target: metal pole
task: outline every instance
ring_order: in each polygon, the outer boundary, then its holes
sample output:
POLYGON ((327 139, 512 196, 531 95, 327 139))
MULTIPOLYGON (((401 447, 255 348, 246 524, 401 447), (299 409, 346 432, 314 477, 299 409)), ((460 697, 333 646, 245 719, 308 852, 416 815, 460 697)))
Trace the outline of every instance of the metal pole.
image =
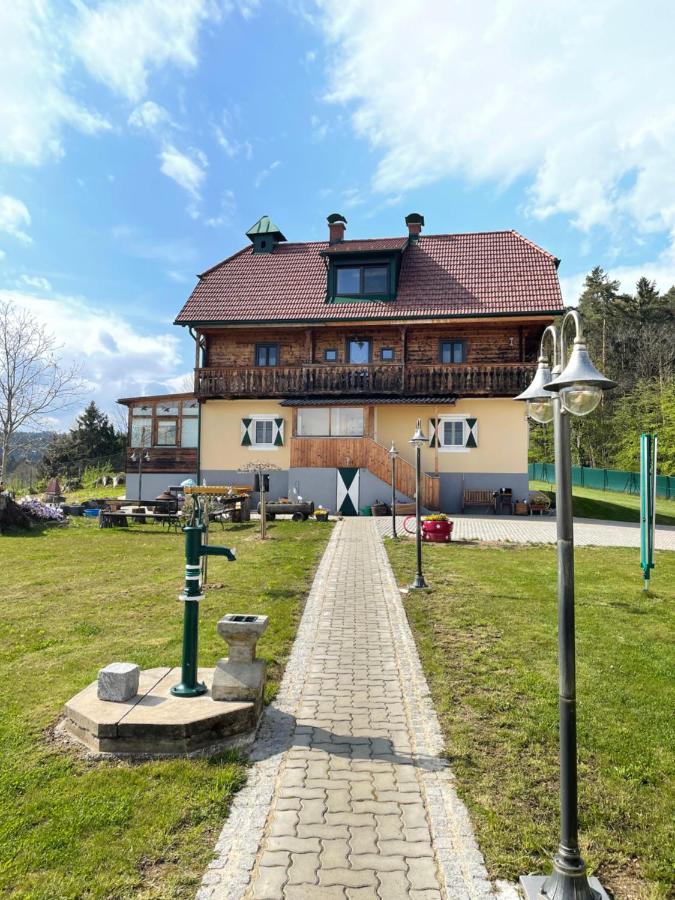
POLYGON ((571 470, 570 427, 569 414, 562 412, 560 397, 556 392, 553 396, 555 461, 558 582, 559 706, 560 728, 560 843, 553 862, 553 871, 542 886, 540 896, 546 900, 600 900, 600 895, 591 889, 586 874, 586 866, 580 854, 578 843, 577 739, 576 734, 576 700, 573 523, 571 470))
POLYGON ((416 508, 416 553, 417 569, 415 579, 412 586, 414 588, 424 588, 428 587, 424 579, 422 568, 422 541, 421 518, 421 502, 420 495, 421 473, 421 445, 416 445, 416 492, 415 496, 416 508))
POLYGON ((266 502, 266 496, 263 470, 259 469, 260 506, 261 512, 261 539, 266 540, 267 523, 266 502))
POLYGON ((142 448, 139 454, 139 468, 138 472, 139 484, 139 506, 141 505, 142 499, 142 471, 143 455, 144 451, 142 448))
MULTIPOLYGON (((185 588, 180 598, 184 603, 184 617, 181 682, 170 689, 172 695, 185 697, 198 696, 207 692, 206 684, 197 681, 199 602, 203 597, 200 583, 202 535, 203 524, 185 526, 185 588)), ((195 503, 199 499, 195 495, 195 503)))
POLYGON ((396 457, 392 454, 391 459, 391 469, 392 491, 392 502, 391 506, 392 510, 392 538, 397 540, 396 523, 396 513, 395 509, 396 505, 395 471, 396 457))

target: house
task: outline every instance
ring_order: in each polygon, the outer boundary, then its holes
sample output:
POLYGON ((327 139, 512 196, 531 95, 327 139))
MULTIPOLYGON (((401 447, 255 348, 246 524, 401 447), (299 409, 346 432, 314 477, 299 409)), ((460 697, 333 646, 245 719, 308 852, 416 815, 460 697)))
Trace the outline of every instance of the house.
MULTIPOLYGON (((404 235, 379 239, 347 240, 345 217, 329 215, 327 241, 291 243, 266 215, 247 232, 248 246, 204 272, 176 320, 195 340, 195 393, 120 400, 129 407, 130 453, 144 440, 149 446, 143 472, 143 494, 148 498, 188 477, 211 484, 250 483, 252 477, 239 471, 246 463, 262 459, 274 464, 270 488, 272 496, 302 497, 348 515, 391 494, 389 446, 393 443, 400 453, 396 488, 402 498, 414 495, 413 447, 408 442, 420 417, 429 442, 422 450, 422 503, 427 509, 454 512, 460 508, 463 490, 511 488, 515 496, 526 496, 528 429, 522 405, 512 401, 533 377, 541 333, 564 310, 557 275, 558 259, 514 231, 423 235, 424 216, 408 214, 404 235)), ((137 490, 137 464, 129 462, 128 495, 137 490)))

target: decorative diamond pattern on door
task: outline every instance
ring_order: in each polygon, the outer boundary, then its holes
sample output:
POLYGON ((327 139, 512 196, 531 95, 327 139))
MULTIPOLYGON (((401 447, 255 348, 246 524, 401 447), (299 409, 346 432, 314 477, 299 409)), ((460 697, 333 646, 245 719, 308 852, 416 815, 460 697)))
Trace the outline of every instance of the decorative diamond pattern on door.
POLYGON ((358 515, 359 490, 359 469, 352 467, 343 467, 337 469, 337 507, 338 513, 347 516, 354 516, 358 515))

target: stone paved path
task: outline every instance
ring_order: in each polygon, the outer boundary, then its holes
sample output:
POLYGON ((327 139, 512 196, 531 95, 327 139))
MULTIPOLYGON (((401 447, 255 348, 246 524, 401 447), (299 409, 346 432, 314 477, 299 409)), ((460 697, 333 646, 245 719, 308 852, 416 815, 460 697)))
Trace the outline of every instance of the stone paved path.
MULTIPOLYGON (((453 514, 449 517, 454 523, 453 540, 477 540, 495 542, 509 541, 519 543, 556 543, 556 526, 554 516, 517 517, 513 516, 465 516, 453 514)), ((640 547, 640 524, 576 518, 574 522, 574 537, 576 546, 595 546, 640 547)), ((656 526, 655 547, 660 550, 675 550, 675 526, 656 526)), ((391 517, 378 517, 374 520, 381 535, 391 535, 391 517)), ((397 517, 397 528, 399 535, 405 536, 402 525, 405 517, 397 517)))
POLYGON ((252 755, 253 764, 247 785, 237 797, 216 848, 217 856, 204 878, 198 900, 221 898, 318 898, 366 898, 422 900, 485 898, 494 896, 464 808, 453 790, 451 776, 440 756, 443 741, 393 575, 374 519, 348 519, 337 524, 316 576, 277 702, 268 709, 252 755))

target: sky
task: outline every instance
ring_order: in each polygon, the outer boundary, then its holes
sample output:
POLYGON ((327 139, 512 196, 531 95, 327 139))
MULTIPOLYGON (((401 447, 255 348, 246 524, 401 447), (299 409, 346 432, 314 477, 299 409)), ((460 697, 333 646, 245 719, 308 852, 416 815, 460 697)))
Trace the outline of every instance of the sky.
MULTIPOLYGON (((187 389, 193 358, 192 340, 172 322, 196 282, 196 275, 248 243, 244 233, 262 214, 269 214, 290 241, 326 239, 328 213, 345 214, 348 238, 405 235, 404 215, 413 211, 424 214, 426 234, 515 229, 562 259, 559 271, 566 303, 575 304, 586 272, 600 264, 629 291, 643 273, 665 291, 675 282, 675 55, 672 51, 675 13, 671 0, 496 0, 470 4, 460 0, 15 0, 0 4, 0 298, 26 306, 56 337, 66 358, 79 360, 86 385, 82 405, 91 398, 111 413, 117 398, 187 389)), ((70 409, 46 424, 67 428, 78 409, 70 409)))

